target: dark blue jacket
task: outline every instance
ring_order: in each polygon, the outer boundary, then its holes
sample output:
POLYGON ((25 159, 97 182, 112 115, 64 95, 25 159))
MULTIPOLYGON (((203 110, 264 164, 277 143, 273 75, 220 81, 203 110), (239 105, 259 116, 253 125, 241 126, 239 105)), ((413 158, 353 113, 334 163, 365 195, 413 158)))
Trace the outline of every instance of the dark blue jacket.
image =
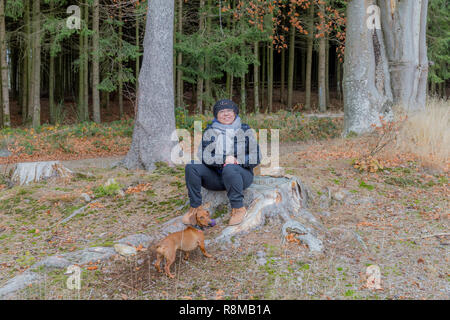
MULTIPOLYGON (((250 164, 250 140, 249 136, 245 136, 245 159, 244 163, 239 163, 240 166, 251 171, 253 174, 253 168, 260 164, 261 160, 260 149, 259 145, 256 140, 256 137, 252 134, 250 135, 254 140, 251 142, 256 144, 256 154, 257 155, 253 154, 253 159, 257 159, 256 163, 250 164)), ((205 154, 205 150, 209 144, 215 141, 215 136, 213 136, 209 139, 205 138, 205 134, 209 129, 213 130, 212 128, 212 124, 208 124, 206 128, 203 132, 202 139, 202 147, 203 155, 205 154)), ((216 170, 217 172, 221 174, 223 166, 225 162, 226 156, 224 155, 222 163, 212 163, 212 164, 205 162, 204 156, 202 159, 202 163, 211 168, 216 170)), ((237 137, 234 137, 234 157, 238 159, 238 141, 237 137)), ((246 131, 251 129, 249 125, 244 123, 240 125, 244 133, 250 134, 246 131)), ((215 155, 215 149, 211 152, 209 152, 213 158, 215 155)))

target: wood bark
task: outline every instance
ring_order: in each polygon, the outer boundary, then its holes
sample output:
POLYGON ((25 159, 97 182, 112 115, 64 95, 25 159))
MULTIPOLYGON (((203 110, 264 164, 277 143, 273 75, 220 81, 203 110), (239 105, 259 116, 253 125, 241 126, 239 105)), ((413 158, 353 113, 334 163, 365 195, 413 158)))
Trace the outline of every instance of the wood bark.
POLYGON ((93 81, 92 86, 93 112, 93 120, 97 123, 101 123, 100 110, 100 93, 98 87, 100 80, 99 55, 99 19, 100 13, 99 0, 94 0, 93 5, 93 42, 92 73, 93 71, 92 77, 93 81))
MULTIPOLYGON (((199 62, 199 69, 200 75, 198 76, 197 85, 197 109, 200 114, 204 113, 203 112, 203 98, 204 82, 203 75, 205 67, 204 61, 203 57, 199 62)), ((205 20, 204 13, 201 11, 204 10, 205 2, 205 0, 200 0, 199 17, 199 31, 202 32, 205 26, 204 18, 205 20)))
MULTIPOLYGON (((49 80, 48 78, 49 84, 49 107, 50 119, 50 123, 53 124, 55 123, 55 76, 55 57, 50 51, 49 66, 49 80)), ((54 3, 52 0, 50 3, 50 9, 53 14, 54 7, 54 3)))
POLYGON ((348 3, 347 12, 346 44, 344 68, 343 90, 344 96, 344 135, 352 132, 359 134, 373 130, 372 124, 380 125, 380 115, 387 119, 392 118, 392 106, 393 102, 390 77, 383 38, 383 34, 380 29, 373 28, 369 29, 367 25, 367 7, 374 4, 374 1, 354 0, 348 3))
POLYGON ((354 0, 349 3, 347 15, 348 19, 347 28, 343 86, 344 90, 344 103, 345 117, 344 134, 353 131, 357 133, 361 133, 373 130, 372 125, 380 125, 380 116, 389 121, 393 118, 392 105, 399 105, 409 112, 421 110, 425 107, 428 66, 426 43, 427 0, 413 1, 400 1, 396 0, 384 1, 361 1, 354 0), (373 26, 369 28, 371 19, 380 19, 377 27, 373 26))
POLYGON ((255 62, 253 66, 254 70, 254 82, 253 86, 254 90, 254 112, 255 114, 259 113, 260 106, 259 89, 259 71, 260 67, 259 58, 259 42, 255 42, 254 45, 254 50, 255 62))
POLYGON ((428 0, 406 1, 392 0, 390 1, 379 1, 380 8, 381 26, 386 46, 386 50, 389 66, 393 98, 394 104, 402 105, 407 111, 416 111, 425 109, 426 95, 426 89, 428 73, 428 63, 426 41, 426 29, 428 0))
POLYGON ((40 124, 40 95, 41 65, 41 46, 40 15, 40 1, 33 1, 33 59, 32 92, 32 122, 33 128, 37 128, 40 124))
POLYGON ((305 94, 306 98, 305 107, 306 111, 311 109, 311 92, 312 62, 313 46, 314 26, 313 22, 314 14, 314 6, 315 5, 311 4, 309 10, 308 32, 307 43, 306 69, 305 84, 305 94))
POLYGON ((0 0, 0 55, 1 75, 2 105, 2 111, 3 119, 2 123, 4 127, 11 127, 10 114, 9 91, 8 71, 7 56, 6 26, 5 25, 5 4, 4 0, 0 0))
POLYGON ((30 40, 30 3, 25 1, 24 8, 24 12, 25 34, 25 40, 23 57, 24 61, 22 73, 23 82, 22 91, 23 89, 22 96, 23 94, 22 102, 23 100, 22 109, 22 124, 25 124, 29 118, 30 102, 30 95, 31 87, 30 80, 31 58, 30 51, 31 47, 30 40))
POLYGON ((273 89, 274 83, 273 79, 274 69, 274 52, 273 43, 271 42, 269 46, 269 50, 268 69, 268 103, 267 109, 269 113, 273 113, 273 89))
MULTIPOLYGON (((184 107, 184 103, 183 99, 184 95, 184 83, 182 78, 183 74, 183 72, 179 67, 177 70, 177 106, 180 107, 184 107)), ((179 0, 178 3, 178 33, 182 34, 183 30, 183 0, 179 0)), ((183 61, 183 57, 181 52, 179 52, 177 58, 177 66, 181 66, 183 61)))
POLYGON ((281 76, 280 74, 281 79, 280 96, 280 101, 283 105, 284 104, 285 98, 285 66, 286 62, 285 51, 286 50, 282 49, 281 54, 281 76))
MULTIPOLYGON (((318 67, 318 90, 319 108, 320 112, 326 112, 327 107, 326 94, 326 37, 324 34, 319 38, 318 67)), ((320 12, 323 17, 325 13, 323 5, 320 5, 320 12)), ((325 28, 322 26, 322 30, 325 28)))
MULTIPOLYGON (((78 83, 78 100, 77 113, 78 121, 83 121, 84 109, 84 92, 85 88, 84 75, 84 55, 83 57, 84 51, 84 41, 83 30, 84 26, 81 27, 83 28, 79 30, 79 63, 78 68, 79 66, 78 83)), ((82 19, 84 14, 82 10, 79 11, 82 19)))
POLYGON ((293 100, 294 80, 295 48, 295 41, 296 29, 294 26, 290 26, 290 31, 289 52, 288 73, 288 91, 287 106, 288 110, 292 110, 293 106, 293 100))
POLYGON ((139 80, 139 92, 138 109, 134 127, 131 149, 121 163, 129 169, 139 169, 151 170, 155 168, 155 163, 160 161, 172 164, 171 155, 172 147, 176 144, 170 139, 175 131, 174 97, 173 78, 173 35, 174 5, 173 1, 159 0, 149 1, 144 41, 144 55, 139 80))
MULTIPOLYGON (((118 88, 119 110, 120 118, 122 119, 124 115, 124 107, 123 86, 123 62, 121 58, 119 58, 119 63, 118 88)), ((123 28, 122 24, 123 20, 122 13, 122 9, 119 5, 119 19, 120 23, 119 28, 119 35, 120 49, 122 49, 123 33, 123 28)))

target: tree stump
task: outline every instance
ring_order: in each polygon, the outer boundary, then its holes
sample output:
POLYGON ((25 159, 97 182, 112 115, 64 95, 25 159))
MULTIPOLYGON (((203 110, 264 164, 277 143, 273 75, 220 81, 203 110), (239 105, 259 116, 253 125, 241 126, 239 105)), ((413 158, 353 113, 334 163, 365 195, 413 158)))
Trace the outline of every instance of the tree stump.
POLYGON ((57 177, 68 178, 72 176, 73 172, 67 168, 62 165, 59 161, 49 161, 45 162, 34 162, 18 163, 13 170, 11 177, 11 182, 14 184, 25 185, 31 182, 36 182, 53 177, 57 177))
MULTIPOLYGON (((265 224, 266 219, 279 219, 283 224, 280 231, 284 240, 288 233, 293 233, 297 239, 308 245, 311 252, 322 252, 323 248, 323 243, 319 236, 319 234, 323 227, 319 219, 307 210, 311 194, 307 187, 295 176, 286 175, 281 177, 263 176, 255 176, 253 184, 249 188, 244 191, 244 204, 247 209, 247 216, 241 224, 236 226, 226 226, 219 235, 210 242, 229 242, 233 236, 241 236, 261 227, 265 224)), ((228 197, 225 191, 212 191, 202 188, 203 206, 208 209, 213 217, 216 210, 219 206, 227 205, 230 210, 228 197)), ((181 221, 181 215, 165 223, 160 229, 161 236, 166 236, 167 234, 179 231, 185 228, 181 221)))

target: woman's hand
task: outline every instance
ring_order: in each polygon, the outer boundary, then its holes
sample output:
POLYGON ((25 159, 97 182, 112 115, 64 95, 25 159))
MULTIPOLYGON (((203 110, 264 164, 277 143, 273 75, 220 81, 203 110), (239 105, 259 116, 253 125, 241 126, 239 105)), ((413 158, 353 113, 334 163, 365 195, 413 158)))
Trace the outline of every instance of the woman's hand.
POLYGON ((232 156, 227 156, 225 162, 225 164, 236 164, 238 163, 236 158, 232 156))

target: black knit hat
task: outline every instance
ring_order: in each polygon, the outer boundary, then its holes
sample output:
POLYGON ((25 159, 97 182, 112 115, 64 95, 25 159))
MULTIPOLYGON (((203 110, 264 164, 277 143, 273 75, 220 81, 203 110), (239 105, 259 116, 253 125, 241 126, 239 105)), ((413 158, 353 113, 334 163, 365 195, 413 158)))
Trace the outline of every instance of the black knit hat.
POLYGON ((219 111, 226 109, 232 109, 236 115, 236 117, 239 113, 239 108, 237 104, 232 101, 228 99, 225 99, 217 101, 213 108, 214 117, 217 119, 217 114, 218 116, 219 111))

